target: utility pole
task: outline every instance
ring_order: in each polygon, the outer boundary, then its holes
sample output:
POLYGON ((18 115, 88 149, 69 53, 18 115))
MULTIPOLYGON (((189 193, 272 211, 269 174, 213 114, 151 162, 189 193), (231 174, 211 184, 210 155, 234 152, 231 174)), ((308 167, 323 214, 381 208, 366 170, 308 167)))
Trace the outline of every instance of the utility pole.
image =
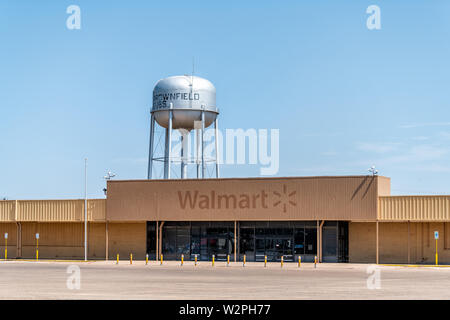
POLYGON ((85 158, 85 196, 84 215, 85 228, 84 237, 84 248, 85 254, 84 252, 85 259, 83 260, 87 261, 87 158, 85 158))

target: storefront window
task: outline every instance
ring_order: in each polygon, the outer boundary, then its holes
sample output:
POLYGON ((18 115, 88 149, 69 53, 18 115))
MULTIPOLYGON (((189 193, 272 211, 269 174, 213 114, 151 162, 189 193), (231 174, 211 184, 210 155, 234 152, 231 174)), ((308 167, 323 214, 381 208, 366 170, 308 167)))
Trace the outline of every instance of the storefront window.
POLYGON ((149 254, 149 259, 155 259, 156 253, 156 222, 151 221, 153 222, 147 222, 147 254, 149 254))
POLYGON ((298 228, 294 230, 294 253, 298 255, 301 255, 305 253, 305 235, 304 228, 298 228))
MULTIPOLYGON (((255 223, 243 222, 240 226, 238 234, 239 248, 239 260, 242 261, 245 253, 247 261, 263 261, 266 255, 268 261, 280 261, 281 257, 286 261, 297 261, 298 256, 304 256, 305 261, 309 261, 317 252, 317 231, 315 222, 287 222, 277 221, 275 222, 255 223)), ((193 260, 197 254, 198 260, 211 260, 213 254, 217 261, 226 261, 228 255, 232 256, 234 251, 234 224, 227 222, 168 222, 164 225, 163 232, 162 252, 166 259, 180 259, 183 253, 185 259, 193 260)), ((336 261, 338 246, 338 236, 336 230, 333 234, 328 229, 338 230, 336 222, 334 226, 324 225, 324 257, 333 256, 336 261)), ((149 252, 152 247, 156 247, 155 228, 155 223, 148 222, 147 247, 149 252)), ((340 243, 345 241, 339 238, 340 243)))
POLYGON ((254 260, 255 252, 255 248, 254 237, 255 229, 253 228, 241 228, 240 231, 240 254, 242 257, 245 253, 247 261, 252 261, 254 260))
POLYGON ((166 226, 168 227, 164 227, 162 252, 166 258, 171 259, 176 259, 176 227, 174 226, 166 226))
POLYGON ((312 254, 316 255, 317 253, 317 232, 316 228, 305 227, 305 254, 312 254))
POLYGON ((187 258, 190 253, 190 227, 188 226, 178 226, 177 229, 176 241, 177 253, 177 259, 181 258, 182 253, 187 258))

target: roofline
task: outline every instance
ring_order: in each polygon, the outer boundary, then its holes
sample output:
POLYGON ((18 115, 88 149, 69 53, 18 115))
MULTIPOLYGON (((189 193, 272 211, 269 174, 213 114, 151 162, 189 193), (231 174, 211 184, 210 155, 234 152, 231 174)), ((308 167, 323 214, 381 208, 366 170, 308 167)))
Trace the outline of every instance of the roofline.
POLYGON ((393 198, 416 197, 416 198, 421 197, 450 197, 450 194, 447 195, 443 194, 431 194, 429 195, 393 195, 383 196, 379 196, 379 198, 393 198))
POLYGON ((348 175, 346 176, 300 176, 278 177, 242 177, 220 178, 216 178, 198 179, 194 178, 184 179, 138 179, 116 180, 108 180, 108 183, 133 182, 181 182, 204 181, 225 181, 240 180, 238 181, 247 180, 284 180, 307 179, 330 179, 358 178, 377 177, 381 178, 390 179, 390 177, 375 175, 377 176, 367 175, 348 175))
MULTIPOLYGON (((16 202, 14 201, 21 202, 29 202, 34 201, 32 202, 39 201, 85 201, 85 199, 83 198, 73 198, 55 199, 51 199, 48 198, 44 199, 14 199, 0 200, 0 204, 2 202, 16 202)), ((93 200, 106 200, 106 198, 87 198, 88 201, 93 200)))

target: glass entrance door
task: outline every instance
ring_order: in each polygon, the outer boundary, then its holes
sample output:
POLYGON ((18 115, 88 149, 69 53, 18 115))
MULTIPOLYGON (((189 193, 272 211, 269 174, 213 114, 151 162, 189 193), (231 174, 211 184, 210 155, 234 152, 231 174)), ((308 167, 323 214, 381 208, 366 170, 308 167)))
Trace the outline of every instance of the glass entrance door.
POLYGON ((336 222, 326 222, 322 230, 322 239, 323 243, 322 246, 323 254, 323 258, 322 256, 324 262, 337 262, 338 260, 337 252, 338 242, 338 230, 336 222))
POLYGON ((211 261, 213 255, 215 256, 215 260, 220 261, 227 261, 227 255, 232 255, 234 248, 234 234, 231 228, 223 227, 200 227, 192 226, 191 249, 191 260, 195 260, 196 254, 199 260, 211 261))
POLYGON ((264 256, 267 256, 267 261, 281 261, 281 256, 283 256, 284 261, 293 261, 293 241, 292 237, 284 237, 270 238, 257 238, 255 242, 256 242, 256 261, 264 261, 264 256))

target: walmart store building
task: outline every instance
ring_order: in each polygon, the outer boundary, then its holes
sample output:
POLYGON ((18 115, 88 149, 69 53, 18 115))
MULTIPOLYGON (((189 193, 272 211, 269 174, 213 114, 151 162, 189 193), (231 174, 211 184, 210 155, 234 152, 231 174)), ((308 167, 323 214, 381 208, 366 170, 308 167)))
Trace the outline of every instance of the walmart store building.
MULTIPOLYGON (((439 231, 438 247, 440 263, 450 263, 450 196, 390 196, 390 178, 379 176, 328 176, 322 177, 257 178, 109 181, 107 187, 107 199, 92 199, 87 201, 88 223, 88 252, 90 259, 114 259, 118 253, 125 260, 131 252, 136 259, 144 259, 146 254, 153 260, 162 253, 165 259, 179 259, 183 253, 186 259, 210 260, 213 254, 219 262, 230 255, 231 260, 242 261, 245 254, 247 261, 264 261, 264 255, 271 261, 296 261, 300 255, 303 261, 312 261, 316 255, 322 262, 409 263, 434 263, 435 251, 434 231, 439 231)), ((39 233, 39 258, 78 259, 84 258, 84 200, 9 200, 0 202, 0 257, 4 258, 4 233, 8 233, 8 258, 34 258, 36 247, 35 233, 39 233)))

